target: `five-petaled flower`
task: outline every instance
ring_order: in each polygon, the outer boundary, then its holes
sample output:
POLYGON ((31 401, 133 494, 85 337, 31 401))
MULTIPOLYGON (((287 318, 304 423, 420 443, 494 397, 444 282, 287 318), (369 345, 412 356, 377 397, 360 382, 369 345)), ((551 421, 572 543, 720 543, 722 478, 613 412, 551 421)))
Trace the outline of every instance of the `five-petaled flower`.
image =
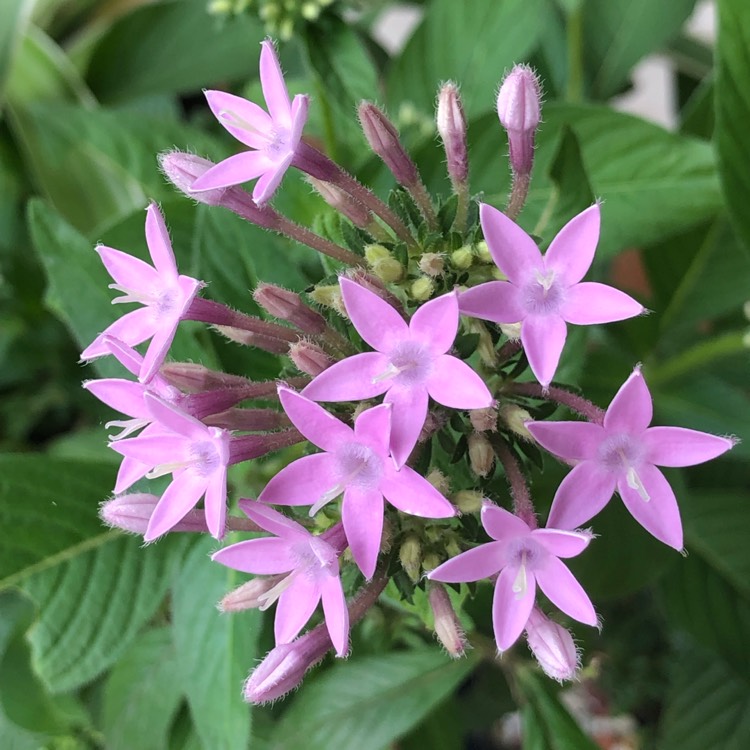
POLYGON ((486 204, 480 204, 480 215, 484 236, 493 259, 508 280, 488 282, 469 289, 460 295, 459 304, 462 314, 504 324, 521 322, 521 340, 532 371, 543 387, 547 387, 554 377, 567 335, 567 323, 585 325, 617 321, 640 315, 645 309, 628 295, 612 287, 597 282, 581 282, 592 262, 598 241, 600 228, 600 210, 598 204, 590 207, 567 223, 554 239, 543 256, 533 238, 500 211, 486 204))
POLYGON ((146 241, 154 267, 139 259, 115 249, 101 245, 96 248, 107 270, 115 282, 110 288, 122 292, 123 296, 115 298, 112 303, 138 303, 144 306, 126 314, 114 322, 80 354, 84 361, 111 354, 106 342, 107 337, 118 339, 131 347, 151 339, 141 366, 139 377, 141 381, 148 381, 160 367, 174 338, 177 327, 204 282, 179 274, 165 222, 157 206, 153 203, 148 206, 145 227, 146 241))
POLYGON ((298 459, 274 476, 257 499, 263 502, 284 505, 312 505, 310 516, 343 493, 341 515, 348 542, 355 561, 367 578, 371 578, 375 570, 383 529, 384 498, 404 513, 431 518, 445 518, 455 516, 455 508, 425 479, 407 465, 396 471, 389 447, 391 416, 391 404, 385 404, 365 410, 357 417, 353 430, 317 404, 287 388, 281 387, 279 391, 280 400, 289 418, 306 439, 324 451, 298 459))
POLYGON ((395 309, 375 294, 350 280, 342 277, 340 284, 347 313, 359 334, 376 351, 359 354, 340 361, 322 372, 302 391, 303 395, 316 401, 345 401, 367 399, 386 393, 385 402, 393 404, 390 448, 398 466, 404 465, 416 443, 427 416, 428 396, 444 406, 460 409, 476 409, 488 407, 493 403, 492 396, 481 378, 470 366, 448 353, 455 340, 459 322, 459 313, 456 293, 450 293, 429 301, 418 309, 408 325, 395 309))
POLYGON ((283 76, 272 42, 266 39, 262 44, 260 60, 260 79, 268 113, 256 104, 240 97, 219 91, 206 91, 205 96, 213 113, 228 132, 252 150, 234 155, 217 164, 196 180, 191 187, 191 191, 201 191, 237 185, 258 178, 253 190, 253 199, 258 206, 268 201, 276 190, 295 156, 307 117, 308 95, 298 95, 290 102, 283 76))
POLYGON ((277 645, 289 643, 294 640, 312 615, 321 599, 328 631, 338 656, 344 656, 348 649, 349 617, 339 572, 338 557, 347 545, 340 524, 316 537, 297 522, 266 506, 242 499, 239 504, 244 513, 261 528, 275 535, 238 542, 214 553, 213 560, 233 569, 257 575, 273 575, 286 574, 268 591, 260 597, 264 602, 261 609, 265 609, 278 600, 275 621, 275 637, 277 645))
POLYGON ((547 523, 558 528, 576 528, 596 515, 607 503, 617 488, 628 510, 645 529, 659 540, 679 551, 684 544, 679 510, 675 496, 665 477, 656 467, 682 467, 702 463, 723 454, 735 444, 731 439, 680 427, 649 427, 653 414, 652 398, 640 370, 636 368, 614 397, 606 412, 602 425, 586 422, 527 422, 526 426, 540 445, 555 455, 576 464, 557 490, 547 523))
POLYGON ((498 649, 503 652, 512 646, 526 627, 535 601, 537 583, 549 600, 572 618, 592 626, 597 625, 597 617, 590 599, 564 563, 559 559, 577 556, 589 545, 591 534, 580 531, 568 531, 549 528, 532 530, 522 519, 487 501, 482 508, 481 519, 485 530, 494 541, 486 543, 462 553, 442 564, 427 575, 430 579, 450 583, 477 581, 498 574, 493 601, 493 626, 498 649))
POLYGON ((171 473, 174 477, 153 512, 144 539, 148 543, 169 531, 205 496, 205 512, 208 529, 214 537, 221 538, 225 531, 227 466, 231 463, 230 432, 219 428, 209 427, 170 404, 147 392, 143 397, 160 434, 141 433, 138 437, 118 441, 109 444, 115 451, 146 466, 151 478, 171 473))

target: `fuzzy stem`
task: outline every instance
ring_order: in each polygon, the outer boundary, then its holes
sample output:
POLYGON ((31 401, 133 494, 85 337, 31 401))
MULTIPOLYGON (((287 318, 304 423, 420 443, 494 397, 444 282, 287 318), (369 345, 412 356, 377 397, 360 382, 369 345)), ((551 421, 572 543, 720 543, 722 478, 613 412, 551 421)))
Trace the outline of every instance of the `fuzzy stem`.
POLYGON ((416 182, 409 186, 405 186, 415 201, 427 223, 431 231, 438 231, 439 226, 429 193, 419 177, 416 182))
POLYGON ((457 198, 457 204, 456 213, 452 227, 452 229, 462 235, 466 232, 469 201, 470 197, 468 183, 454 183, 453 187, 457 198))
POLYGON ((252 521, 250 519, 236 516, 227 516, 226 523, 226 531, 247 531, 251 532, 262 531, 266 531, 252 521))
POLYGON ((184 320, 193 320, 210 324, 235 328, 270 338, 292 343, 298 340, 299 334, 287 327, 236 311, 220 303, 200 297, 196 297, 183 317, 184 320))
POLYGON ((230 444, 230 464, 237 464, 304 441, 305 439, 297 429, 289 429, 278 432, 260 435, 245 435, 233 437, 230 444))
POLYGON ((512 179, 512 187, 508 203, 504 213, 511 219, 515 220, 518 216, 523 208, 528 194, 530 183, 530 174, 514 173, 512 179))
POLYGON ((286 218, 282 215, 278 230, 292 239, 342 263, 351 266, 365 266, 364 259, 347 249, 286 218))
POLYGON ((497 352, 497 358, 500 365, 502 365, 515 355, 522 347, 520 340, 509 340, 503 344, 497 352))
POLYGON ((508 482, 514 503, 514 513, 533 529, 538 525, 535 511, 527 483, 518 460, 513 454, 505 441, 498 436, 491 436, 489 439, 498 458, 503 466, 506 478, 508 482))
POLYGON ((565 406, 596 424, 603 424, 605 411, 583 397, 561 388, 552 386, 547 389, 536 383, 519 383, 515 382, 504 385, 503 390, 514 394, 543 400, 552 401, 565 406))

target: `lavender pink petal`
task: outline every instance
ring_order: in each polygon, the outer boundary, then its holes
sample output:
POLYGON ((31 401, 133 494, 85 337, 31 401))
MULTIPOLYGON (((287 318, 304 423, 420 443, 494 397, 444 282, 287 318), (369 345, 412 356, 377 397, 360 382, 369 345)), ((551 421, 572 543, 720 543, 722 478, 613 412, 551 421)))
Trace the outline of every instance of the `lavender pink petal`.
POLYGON ((562 611, 578 621, 593 626, 597 625, 597 616, 589 597, 570 571, 558 558, 550 555, 545 564, 544 568, 537 571, 536 576, 537 581, 544 594, 562 611))
POLYGON ((485 239, 494 261, 513 284, 523 284, 534 269, 542 267, 542 255, 533 239, 519 226, 499 210, 487 204, 480 204, 480 217, 485 239))
POLYGON ((582 282, 567 290, 566 299, 561 309, 561 315, 569 323, 581 325, 601 324, 624 320, 641 315, 644 311, 643 306, 627 294, 613 287, 595 282, 582 282))
POLYGON ((604 427, 610 431, 620 431, 636 434, 645 430, 651 423, 653 416, 653 405, 650 393, 639 368, 636 368, 620 388, 607 409, 604 419, 604 427))
POLYGON ((372 578, 376 567, 382 535, 384 506, 382 493, 376 489, 367 490, 353 487, 349 487, 345 493, 342 509, 342 520, 353 558, 366 578, 372 578))
POLYGON ((257 499, 261 502, 280 505, 312 505, 338 484, 338 480, 336 476, 334 459, 331 455, 324 453, 318 453, 300 458, 285 467, 272 477, 257 499))
POLYGON ((409 326, 411 336, 427 343, 432 351, 436 354, 446 354, 453 344, 458 330, 459 316, 457 293, 453 292, 431 300, 419 307, 412 317, 409 326))
POLYGON ((555 495, 547 523, 547 527, 559 529, 576 529, 599 513, 611 499, 616 486, 616 475, 601 469, 595 462, 585 461, 577 466, 564 478, 555 495))
POLYGON ((646 430, 642 438, 643 444, 646 448, 648 461, 659 466, 672 467, 683 467, 699 464, 717 457, 733 447, 734 441, 728 438, 690 429, 678 427, 653 427, 646 430))
POLYGON ((525 591, 519 596, 513 589, 514 582, 518 573, 518 567, 505 567, 500 574, 496 583, 493 599, 493 627, 497 644, 500 651, 505 651, 513 645, 525 628, 534 604, 536 588, 534 574, 527 570, 525 591))
POLYGON ((281 538, 265 537, 238 542, 222 549, 212 555, 212 560, 228 567, 242 572, 259 575, 275 575, 292 571, 297 565, 296 558, 292 555, 289 543, 281 538))
POLYGON ((575 285, 583 278, 588 271, 593 261, 600 234, 600 210, 599 205, 595 204, 571 219, 560 231, 553 240, 544 256, 546 270, 553 270, 563 283, 567 286, 575 285))
POLYGON ((490 542, 468 550, 446 561, 428 574, 428 579, 449 583, 471 582, 488 578, 496 573, 502 568, 506 561, 505 554, 506 546, 504 542, 490 542))
POLYGON ((490 281, 471 288, 460 294, 459 301, 460 310, 462 314, 498 323, 513 323, 521 321, 527 316, 518 287, 506 281, 490 281))
POLYGON ((475 409, 486 408, 492 405, 493 399, 491 394, 481 377, 466 363, 453 356, 445 354, 438 357, 434 363, 433 370, 427 381, 427 390, 430 396, 437 402, 450 408, 459 409, 475 409))
POLYGON ((559 363, 566 339, 567 329, 565 322, 561 317, 554 315, 531 315, 524 319, 521 329, 521 340, 528 359, 530 367, 535 376, 543 387, 547 387, 553 379, 559 363))
POLYGON ((341 278, 340 284, 346 310, 355 328, 369 346, 380 352, 388 352, 394 344, 408 337, 409 331, 407 324, 394 308, 375 294, 349 279, 341 278))
POLYGON ((564 421, 556 422, 539 422, 527 422, 526 427, 535 439, 544 449, 561 458, 578 461, 595 458, 599 447, 606 437, 606 431, 599 425, 587 422, 564 421))
POLYGON ((415 387, 409 388, 394 386, 386 393, 385 402, 392 406, 390 441, 390 449, 397 467, 401 467, 408 459, 416 444, 426 419, 428 408, 428 392, 422 387, 415 387))

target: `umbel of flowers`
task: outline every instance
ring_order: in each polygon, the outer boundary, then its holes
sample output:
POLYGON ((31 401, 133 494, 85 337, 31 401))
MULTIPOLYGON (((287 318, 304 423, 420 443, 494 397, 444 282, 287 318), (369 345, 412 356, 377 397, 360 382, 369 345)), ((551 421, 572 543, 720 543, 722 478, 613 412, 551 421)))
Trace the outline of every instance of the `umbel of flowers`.
POLYGON ((177 188, 197 201, 224 208, 326 255, 337 271, 305 298, 270 284, 259 284, 254 299, 275 321, 251 316, 200 296, 205 282, 179 274, 164 219, 154 203, 146 211, 145 236, 153 265, 111 247, 96 248, 120 295, 112 301, 138 305, 98 335, 82 354, 84 361, 112 354, 132 377, 86 381, 86 389, 126 417, 112 423, 111 448, 123 456, 112 498, 101 507, 104 521, 152 540, 178 531, 205 532, 222 541, 227 531, 256 532, 253 537, 218 549, 212 561, 252 575, 220 603, 225 612, 275 606, 275 647, 245 683, 246 700, 270 701, 291 690, 330 649, 341 658, 348 653, 350 628, 372 607, 390 579, 405 598, 424 587, 433 610, 436 634, 450 655, 461 656, 467 643, 445 585, 494 580, 492 615, 497 649, 504 653, 524 634, 543 671, 558 680, 574 678, 579 657, 570 632, 536 599, 537 587, 560 613, 591 627, 599 624, 594 606, 564 561, 584 553, 594 536, 585 526, 616 492, 644 530, 678 551, 684 544, 677 500, 658 466, 692 466, 730 450, 733 440, 678 427, 652 427, 652 400, 640 368, 634 368, 606 411, 553 383, 570 325, 604 324, 643 314, 641 303, 612 287, 584 280, 594 258, 601 222, 598 203, 571 218, 545 251, 513 220, 524 205, 532 171, 535 133, 540 120, 540 90, 533 72, 520 65, 505 78, 498 99, 498 117, 508 133, 513 186, 505 211, 471 202, 465 119, 457 87, 449 82, 439 92, 437 115, 453 196, 437 200, 429 194, 395 127, 377 107, 364 101, 358 109, 364 136, 399 183, 387 204, 303 138, 309 98, 289 98, 273 45, 262 43, 259 71, 266 107, 224 92, 206 91, 207 103, 222 126, 238 140, 238 153, 217 164, 187 153, 162 154, 163 172, 177 188), (166 359, 177 328, 183 320, 203 321, 236 342, 288 357, 282 381, 265 382, 166 359), (305 171, 313 188, 350 223, 348 248, 292 222, 268 205, 289 167, 305 171), (555 495, 547 523, 541 527, 525 476, 524 440, 532 440, 572 467, 555 495), (227 468, 304 441, 310 450, 275 474, 256 499, 227 499, 227 468), (581 419, 558 422, 537 420, 545 401, 565 405, 581 419), (129 491, 137 481, 167 475, 171 480, 162 495, 129 491), (509 494, 490 484, 493 474, 506 477, 509 494), (322 621, 300 636, 309 621, 322 610, 322 621), (240 186, 255 180, 252 195, 240 186), (235 501, 243 515, 228 514, 235 501))

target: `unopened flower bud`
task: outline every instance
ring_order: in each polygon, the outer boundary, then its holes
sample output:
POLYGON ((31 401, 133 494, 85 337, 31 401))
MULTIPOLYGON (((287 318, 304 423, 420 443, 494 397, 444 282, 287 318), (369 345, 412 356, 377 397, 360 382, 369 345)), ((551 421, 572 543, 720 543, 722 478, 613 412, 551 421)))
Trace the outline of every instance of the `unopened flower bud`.
POLYGON ((274 317, 290 322, 306 333, 315 335, 323 332, 327 326, 325 318, 305 304, 299 294, 275 285, 262 282, 254 290, 253 297, 257 304, 274 317))
POLYGON ((185 362, 171 362, 163 365, 160 370, 160 374, 173 386, 188 393, 194 393, 202 391, 235 386, 243 386, 248 384, 248 380, 244 377, 212 370, 200 364, 185 362))
POLYGON ((420 258, 418 266, 421 272, 431 277, 440 277, 444 272, 445 268, 445 264, 443 256, 437 253, 426 253, 420 258))
POLYGON ((213 329, 231 341, 247 346, 251 346, 274 354, 284 355, 288 353, 290 342, 284 340, 234 327, 221 325, 213 325, 213 329))
POLYGON ((440 471, 436 469, 432 469, 425 477, 428 482, 444 496, 448 494, 450 490, 450 480, 440 471))
POLYGON ((500 323, 498 326, 503 334, 511 341, 519 341, 521 334, 521 322, 516 323, 505 323, 507 324, 500 323))
POLYGON ((494 262, 488 246, 486 240, 482 240, 477 242, 475 246, 475 254, 478 260, 482 263, 490 264, 494 262))
POLYGON ((424 276, 417 279, 411 284, 410 291, 412 297, 415 301, 422 302, 429 300, 434 292, 435 286, 433 280, 428 277, 424 276))
POLYGON ((403 277, 404 269, 402 265, 392 254, 388 249, 379 244, 373 244, 365 246, 365 257, 368 264, 374 273, 381 279, 387 283, 392 283, 398 281, 403 277))
POLYGON ((309 183, 324 200, 332 207, 351 221, 354 225, 364 229, 370 225, 372 218, 370 211, 362 204, 343 191, 337 186, 329 182, 317 179, 308 175, 306 178, 309 183))
POLYGON ((338 313, 345 316, 345 309, 343 303, 343 299, 339 285, 318 285, 309 294, 310 298, 315 302, 320 305, 334 309, 338 313))
POLYGON ((365 246, 364 251, 365 258, 369 266, 371 266, 378 261, 393 258, 391 250, 380 244, 375 243, 365 246))
POLYGON ((544 672, 550 677, 560 682, 574 679, 580 665, 578 652, 570 632, 547 617, 535 606, 526 625, 526 635, 529 648, 544 672))
MULTIPOLYGON (((157 495, 143 493, 131 493, 117 496, 110 500, 103 503, 100 507, 99 514, 103 522, 107 525, 124 531, 141 535, 145 534, 152 514, 160 499, 157 495)), ((203 511, 193 509, 186 514, 181 521, 172 527, 170 531, 177 532, 209 532, 203 511)))
POLYGON ((525 423, 532 420, 531 414, 525 409, 517 404, 509 403, 505 403, 500 409, 499 415, 502 420, 511 431, 525 440, 534 441, 533 437, 526 427, 525 423))
POLYGON ((419 444, 424 442, 431 438, 434 433, 443 427, 447 420, 433 411, 428 411, 428 413, 418 439, 419 444))
POLYGON ((294 364, 300 371, 313 377, 315 377, 325 370, 329 368, 333 363, 332 359, 323 349, 316 345, 305 341, 301 341, 293 344, 289 347, 289 356, 294 364))
POLYGON ((530 175, 533 162, 535 133, 540 121, 541 94, 539 82, 531 68, 526 65, 516 65, 506 77, 501 86, 497 101, 497 110, 500 121, 508 134, 511 167, 516 174, 530 175))
POLYGON ((452 503, 463 513, 475 513, 480 512, 484 501, 484 495, 478 491, 468 490, 461 490, 450 497, 452 503))
POLYGON ((413 583, 417 583, 421 577, 422 554, 421 546, 418 538, 414 535, 409 535, 404 540, 399 550, 399 559, 403 568, 413 583))
POLYGON ((466 642, 465 635, 451 602, 447 590, 442 584, 431 581, 428 586, 428 598, 434 619, 434 628, 436 636, 451 658, 460 658, 465 654, 466 642))
POLYGON ((158 158, 161 169, 168 180, 181 192, 192 199, 207 205, 221 205, 223 198, 228 188, 221 188, 193 193, 190 188, 197 179, 215 165, 211 161, 190 153, 175 151, 162 153, 158 158))
POLYGON ((277 585, 284 576, 277 575, 275 576, 258 576, 227 593, 220 601, 217 606, 221 612, 236 612, 254 608, 261 608, 266 602, 262 597, 277 585))
POLYGON ((476 475, 483 478, 487 476, 494 466, 495 456, 491 445, 489 441, 483 434, 474 432, 468 437, 468 449, 471 468, 476 475))
POLYGON ((486 407, 486 408, 470 410, 469 414, 471 423, 473 427, 477 432, 496 431, 497 427, 497 419, 498 415, 495 407, 486 407))
POLYGON ((437 128, 443 143, 447 159, 447 168, 450 179, 454 186, 466 183, 468 176, 468 160, 466 136, 467 127, 458 88, 454 82, 448 82, 441 87, 438 97, 437 114, 436 118, 437 128))
POLYGON ((423 556, 422 567, 425 572, 428 572, 435 569, 440 565, 442 561, 440 557, 435 553, 429 553, 423 556))
POLYGON ((474 259, 473 251, 470 246, 465 246, 451 253, 450 259, 453 266, 460 270, 466 270, 470 268, 474 259))
POLYGON ((417 168, 401 144, 398 132, 396 128, 379 108, 370 102, 364 101, 358 106, 358 113, 363 132, 371 148, 384 162, 399 183, 407 187, 414 187, 420 183, 417 168))

